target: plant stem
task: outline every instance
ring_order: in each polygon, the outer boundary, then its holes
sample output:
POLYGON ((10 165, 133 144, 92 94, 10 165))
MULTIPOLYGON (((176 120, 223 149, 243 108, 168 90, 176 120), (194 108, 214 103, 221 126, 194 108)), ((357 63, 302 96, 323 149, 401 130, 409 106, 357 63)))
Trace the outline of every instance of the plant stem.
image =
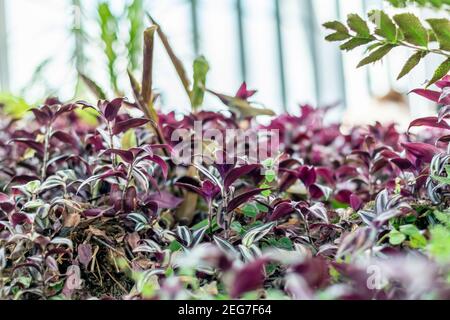
POLYGON ((450 54, 447 53, 439 49, 430 49, 423 47, 416 46, 408 44, 402 41, 401 41, 397 43, 401 45, 401 46, 408 47, 408 48, 420 51, 424 51, 436 54, 441 55, 445 57, 450 58, 450 54))
POLYGON ((124 189, 122 193, 122 201, 124 201, 127 189, 128 189, 130 182, 133 169, 134 163, 131 163, 127 173, 127 181, 124 189))
MULTIPOLYGON (((112 130, 111 126, 110 121, 107 121, 107 125, 109 137, 110 142, 109 140, 110 148, 113 149, 114 149, 113 137, 112 130)), ((111 160, 114 168, 116 167, 117 163, 117 159, 115 154, 111 154, 111 160)))
POLYGON ((208 202, 208 216, 209 230, 211 235, 213 234, 212 221, 212 202, 210 199, 208 202))
POLYGON ((46 171, 49 155, 48 148, 49 150, 49 141, 51 130, 50 124, 45 127, 44 142, 44 150, 43 161, 41 171, 41 181, 42 183, 45 179, 46 175, 46 171))

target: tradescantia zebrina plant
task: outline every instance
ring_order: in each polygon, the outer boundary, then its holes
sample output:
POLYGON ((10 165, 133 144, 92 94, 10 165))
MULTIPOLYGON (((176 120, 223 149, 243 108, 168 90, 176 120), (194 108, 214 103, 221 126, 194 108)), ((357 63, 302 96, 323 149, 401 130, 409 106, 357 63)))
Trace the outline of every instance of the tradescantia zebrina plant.
POLYGON ((412 13, 401 13, 391 17, 382 10, 374 10, 369 12, 367 21, 356 14, 349 14, 347 20, 347 25, 338 21, 326 22, 323 27, 335 31, 325 38, 329 41, 341 41, 340 50, 349 51, 361 46, 365 46, 368 53, 366 57, 359 62, 358 68, 381 60, 397 47, 402 47, 410 49, 412 54, 405 63, 398 75, 398 80, 406 75, 428 56, 434 55, 443 59, 428 82, 428 86, 434 83, 446 75, 450 70, 450 20, 446 18, 427 19, 425 24, 412 13))
MULTIPOLYGON (((430 127, 436 131, 415 134, 399 132, 394 125, 355 126, 343 134, 339 124, 325 124, 323 118, 328 110, 302 106, 298 115, 283 114, 272 118, 266 126, 240 119, 234 115, 201 111, 182 116, 159 111, 157 126, 167 144, 161 144, 156 131, 144 126, 152 121, 141 111, 133 117, 128 111, 140 111, 138 104, 125 99, 101 100, 96 104, 81 101, 65 104, 56 99, 48 99, 42 107, 32 109, 25 126, 19 121, 3 121, 0 170, 0 299, 239 299, 376 299, 449 298, 450 228, 448 205, 447 142, 448 92, 450 81, 447 77, 436 83, 438 90, 417 89, 415 93, 433 100, 444 107, 438 117, 416 119, 410 127, 430 127), (202 130, 214 129, 222 133, 232 128, 259 131, 276 128, 281 138, 280 154, 254 163, 243 157, 224 164, 204 161, 194 162, 197 174, 189 175, 188 164, 176 163, 169 156, 179 142, 170 140, 174 130, 185 128, 190 147, 190 133, 195 129, 193 119, 203 119, 202 130), (188 190, 200 196, 195 202, 192 220, 181 219, 176 213, 185 201, 182 190, 188 190), (94 109, 98 117, 98 127, 87 126, 74 112, 76 108, 94 109), (385 276, 372 283, 372 270, 379 270, 385 276), (431 191, 427 184, 428 178, 441 185, 431 191)), ((244 99, 256 93, 242 85, 235 96, 244 99)), ((238 140, 239 146, 247 151, 260 145, 238 140)), ((227 147, 214 153, 232 153, 227 147)))
MULTIPOLYGON (((301 106, 297 115, 289 114, 273 115, 264 126, 255 121, 257 114, 249 99, 257 93, 243 83, 233 96, 206 89, 206 78, 201 75, 194 76, 195 85, 186 86, 186 91, 199 102, 203 93, 215 94, 228 109, 218 113, 194 107, 190 114, 167 113, 153 104, 158 95, 152 91, 153 39, 159 28, 155 25, 144 31, 144 63, 141 83, 129 72, 135 101, 120 97, 96 102, 77 101, 68 104, 51 97, 41 106, 29 109, 24 119, 12 118, 0 104, 0 299, 389 299, 450 299, 450 196, 449 144, 450 76, 441 78, 432 89, 417 89, 412 92, 435 102, 440 108, 438 116, 415 119, 408 129, 426 127, 428 131, 400 132, 395 125, 354 126, 344 131, 339 123, 326 123, 323 118, 331 108, 314 108, 308 105, 301 106), (248 138, 247 134, 277 133, 262 138, 277 140, 275 153, 267 155, 268 145, 248 138), (97 125, 86 124, 76 109, 93 110, 97 125), (180 146, 187 146, 188 161, 177 161, 174 155, 180 146), (231 144, 220 142, 228 131, 239 133, 231 144), (198 153, 195 147, 198 140, 208 148, 198 153), (266 157, 251 157, 252 149, 266 157)), ((178 62, 161 30, 159 35, 173 61, 178 62)), ((173 63, 182 76, 182 64, 173 63)))

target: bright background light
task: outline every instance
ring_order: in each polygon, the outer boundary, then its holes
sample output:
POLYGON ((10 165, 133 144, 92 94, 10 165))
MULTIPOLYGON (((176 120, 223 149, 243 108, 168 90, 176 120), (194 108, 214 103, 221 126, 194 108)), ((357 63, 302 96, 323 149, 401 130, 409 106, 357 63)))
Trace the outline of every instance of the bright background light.
MULTIPOLYGON (((363 50, 341 54, 334 43, 328 43, 323 39, 326 32, 320 25, 327 20, 341 19, 351 12, 363 13, 372 8, 382 8, 383 0, 278 0, 281 36, 281 40, 277 38, 276 0, 241 0, 244 35, 246 81, 250 88, 258 89, 257 101, 279 112, 283 112, 283 92, 281 76, 280 52, 284 68, 286 111, 298 113, 298 103, 308 103, 320 106, 340 102, 341 106, 334 118, 342 117, 349 123, 360 123, 395 119, 406 123, 410 118, 433 113, 426 102, 414 97, 408 97, 406 109, 391 103, 380 102, 379 98, 387 94, 391 89, 404 93, 421 85, 439 61, 423 64, 403 80, 395 82, 395 76, 410 53, 397 48, 397 53, 382 63, 367 68, 355 69, 356 65, 363 55, 363 50)), ((73 99, 76 74, 71 58, 74 44, 69 31, 73 24, 74 11, 69 0, 0 0, 5 5, 6 27, 6 37, 0 44, 6 45, 8 54, 9 87, 13 93, 24 95, 30 101, 36 101, 48 94, 55 94, 66 100, 73 99), (38 83, 31 88, 30 84, 37 68, 44 60, 48 62, 38 83)), ((237 0, 196 0, 199 35, 199 53, 204 54, 210 63, 211 71, 208 77, 208 87, 227 94, 233 94, 244 79, 240 54, 239 30, 237 21, 237 0)), ((190 72, 192 61, 196 57, 192 29, 192 3, 188 0, 147 0, 146 7, 163 27, 176 52, 190 72)), ((169 110, 188 112, 189 104, 173 68, 160 42, 156 45, 154 81, 156 87, 162 92, 162 104, 169 110)), ((106 63, 103 58, 98 27, 93 23, 97 1, 82 1, 84 10, 90 21, 86 26, 91 42, 85 49, 90 61, 87 69, 90 76, 100 84, 107 84, 106 63)), ((208 95, 204 104, 208 109, 218 110, 223 108, 217 99, 208 95)), ((126 0, 109 1, 116 14, 120 14, 126 0)), ((425 17, 436 15, 432 10, 417 9, 416 14, 425 17)), ((129 95, 129 85, 124 77, 119 84, 129 95)), ((125 73, 128 61, 120 61, 119 72, 125 73)), ((385 11, 393 11, 390 7, 384 6, 385 11)), ((117 32, 122 37, 122 29, 117 32)))

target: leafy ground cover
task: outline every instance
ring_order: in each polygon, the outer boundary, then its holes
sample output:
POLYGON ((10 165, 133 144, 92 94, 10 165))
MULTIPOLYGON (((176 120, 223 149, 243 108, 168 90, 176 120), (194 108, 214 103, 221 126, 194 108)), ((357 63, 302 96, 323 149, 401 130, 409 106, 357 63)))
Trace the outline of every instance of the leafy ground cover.
MULTIPOLYGON (((426 89, 417 89, 410 92, 437 103, 437 116, 413 120, 407 132, 399 132, 395 125, 358 126, 344 130, 339 123, 329 124, 324 120, 329 109, 302 105, 296 114, 274 115, 271 110, 258 107, 251 101, 256 93, 244 83, 233 96, 222 94, 205 87, 209 65, 203 56, 193 62, 194 75, 192 83, 159 25, 150 16, 153 26, 144 31, 142 82, 135 78, 136 60, 134 54, 128 75, 134 100, 118 97, 107 100, 104 91, 85 74, 79 75, 99 100, 62 102, 52 96, 40 106, 27 111, 25 101, 15 99, 3 104, 0 110, 0 299, 411 299, 450 299, 450 224, 449 195, 450 175, 449 152, 450 80, 447 63, 439 67, 426 89), (158 96, 152 87, 153 51, 155 34, 161 40, 179 76, 192 107, 192 114, 165 113, 154 106, 158 96), (202 108, 205 93, 215 95, 225 108, 220 112, 209 112, 202 108), (269 118, 264 126, 255 119, 262 115, 269 118)), ((362 18, 350 14, 347 25, 334 21, 324 26, 334 31, 329 40, 347 40, 346 49, 375 42, 365 64, 380 60, 391 50, 377 51, 385 47, 408 46, 416 52, 401 74, 406 74, 429 53, 448 57, 447 34, 438 28, 449 20, 428 21, 432 30, 424 30, 414 17, 400 14, 392 20, 383 13, 377 13, 384 23, 372 32, 362 18), (411 30, 410 19, 420 32, 411 30), (429 49, 429 41, 440 47, 429 49)), ((113 92, 120 92, 116 81, 112 78, 113 92)), ((101 7, 105 21, 109 15, 107 7, 101 7)), ((102 34, 107 41, 112 35, 105 29, 102 34)), ((111 62, 115 58, 106 45, 111 62)))
MULTIPOLYGON (((326 125, 322 121, 327 110, 303 105, 299 116, 283 115, 273 117, 269 125, 263 127, 248 118, 201 111, 177 119, 174 114, 159 113, 157 126, 145 117, 131 117, 126 109, 138 109, 137 105, 120 98, 92 105, 85 102, 65 104, 49 98, 43 106, 32 109, 32 121, 18 121, 2 118, 1 169, 2 180, 0 234, 1 298, 87 299, 92 297, 169 299, 178 298, 289 298, 370 299, 449 298, 450 223, 448 209, 449 155, 446 149, 448 123, 450 77, 437 82, 438 91, 421 89, 414 92, 444 105, 437 116, 414 120, 410 126, 433 127, 418 134, 400 133, 392 126, 355 127, 343 134, 338 124, 326 125), (178 128, 193 129, 194 120, 203 120, 203 130, 241 128, 247 130, 278 129, 281 136, 278 155, 256 163, 242 157, 225 164, 197 162, 188 165, 172 163, 171 155, 177 142, 171 142, 171 133, 178 128), (87 126, 75 113, 75 108, 92 108, 98 112, 99 126, 87 126), (152 133, 157 127, 161 135, 152 133)), ((254 93, 242 86, 237 95, 244 101, 254 93)), ((242 142, 247 149, 254 146, 242 142)))

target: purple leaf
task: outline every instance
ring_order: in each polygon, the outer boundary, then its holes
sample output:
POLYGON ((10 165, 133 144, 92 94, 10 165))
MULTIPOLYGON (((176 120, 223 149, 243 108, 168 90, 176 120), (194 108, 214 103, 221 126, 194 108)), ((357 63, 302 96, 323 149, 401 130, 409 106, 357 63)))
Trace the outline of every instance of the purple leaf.
POLYGON ((39 180, 39 177, 35 175, 16 175, 18 176, 14 176, 8 184, 8 185, 15 184, 25 184, 31 181, 38 180, 39 180))
POLYGON ((250 173, 254 170, 259 168, 262 166, 259 164, 248 164, 240 167, 231 169, 226 175, 224 181, 224 186, 227 191, 231 185, 238 179, 250 173))
POLYGON ((335 183, 334 172, 332 169, 325 167, 318 167, 320 168, 315 168, 316 174, 321 177, 329 184, 332 185, 335 183))
POLYGON ((257 91, 255 90, 247 90, 247 86, 245 82, 244 81, 238 90, 235 96, 240 99, 245 100, 246 100, 254 95, 257 91))
POLYGON ((264 272, 264 267, 267 262, 267 259, 258 259, 249 263, 248 263, 238 270, 234 276, 234 280, 230 289, 230 296, 234 299, 240 297, 244 293, 252 291, 257 289, 262 286, 265 279, 264 272))
POLYGON ((37 151, 38 153, 43 154, 44 152, 44 147, 43 143, 37 142, 33 140, 29 139, 17 138, 18 139, 13 139, 9 141, 12 142, 13 142, 25 144, 28 147, 32 149, 37 151))
POLYGON ((354 211, 357 211, 361 209, 363 205, 363 203, 362 201, 357 195, 353 194, 350 197, 350 204, 354 211))
POLYGON ((435 85, 441 89, 443 89, 447 87, 450 87, 450 75, 446 75, 440 80, 435 83, 435 85))
POLYGON ((10 220, 13 226, 15 227, 15 226, 24 224, 26 222, 30 222, 28 217, 26 214, 19 212, 15 212, 10 216, 10 220))
POLYGON ((281 179, 279 186, 280 191, 283 192, 285 191, 295 183, 297 179, 297 176, 295 172, 291 170, 287 170, 285 169, 281 170, 280 168, 280 172, 284 172, 283 176, 281 179))
POLYGON ((450 130, 450 126, 442 119, 440 121, 438 117, 423 117, 425 118, 420 118, 413 121, 410 124, 407 131, 409 134, 410 129, 413 127, 418 127, 422 126, 438 128, 449 130, 450 130))
POLYGON ((414 93, 426 98, 434 102, 438 103, 441 93, 437 91, 430 90, 424 89, 414 89, 416 90, 412 90, 411 93, 414 93))
POLYGON ((310 195, 312 199, 319 199, 322 197, 326 195, 326 187, 316 184, 312 184, 308 189, 310 195))
POLYGON ((402 158, 396 158, 389 160, 402 170, 406 170, 412 167, 413 165, 408 159, 402 158))
POLYGON ((441 93, 437 91, 425 89, 416 89, 411 91, 413 93, 417 94, 430 100, 436 103, 441 104, 447 105, 450 104, 450 97, 448 96, 443 98, 441 97, 441 93))
POLYGON ((149 201, 153 201, 157 203, 160 208, 165 209, 173 209, 178 207, 183 201, 183 199, 177 197, 166 191, 160 191, 162 192, 152 194, 147 197, 146 198, 146 202, 149 201))
POLYGON ((44 108, 44 107, 40 109, 34 108, 30 110, 34 115, 38 123, 44 126, 48 125, 51 121, 53 116, 51 111, 48 107, 44 108))
POLYGON ((137 192, 135 187, 133 186, 132 186, 128 188, 127 189, 123 198, 122 210, 125 212, 130 212, 134 210, 135 210, 136 206, 137 198, 137 192))
POLYGON ((312 167, 310 168, 306 166, 302 166, 302 167, 298 169, 297 176, 304 184, 308 189, 311 185, 315 183, 316 179, 316 173, 314 168, 312 167))
POLYGON ((108 156, 112 154, 114 154, 120 156, 124 161, 128 163, 132 163, 134 159, 134 155, 131 151, 118 149, 107 149, 101 153, 100 152, 100 156, 104 155, 108 156))
POLYGON ((177 180, 174 185, 188 190, 192 192, 196 193, 202 196, 203 194, 201 188, 201 183, 197 180, 193 178, 186 176, 187 177, 183 177, 177 180))
POLYGON ((232 199, 228 204, 227 208, 227 212, 230 212, 234 210, 244 203, 248 201, 254 197, 255 196, 266 190, 270 190, 270 188, 261 189, 257 188, 256 188, 241 194, 232 199))
POLYGON ((186 189, 190 191, 198 194, 204 198, 208 202, 217 196, 221 189, 210 181, 206 180, 200 184, 197 180, 190 177, 183 177, 178 180, 175 185, 186 189))
POLYGON ((275 207, 273 211, 270 215, 267 220, 270 221, 275 221, 285 217, 289 215, 295 211, 291 203, 289 202, 282 202, 275 206, 275 207))
POLYGON ((61 131, 55 131, 51 136, 61 141, 62 142, 69 144, 75 147, 79 146, 78 145, 78 140, 72 135, 68 133, 61 131))
POLYGON ((95 217, 99 216, 102 212, 104 210, 97 208, 93 208, 95 209, 88 209, 83 211, 82 215, 86 217, 95 217))
POLYGON ((167 179, 168 173, 169 168, 168 167, 167 161, 166 161, 159 156, 157 155, 152 155, 154 156, 149 156, 145 158, 148 159, 154 162, 159 165, 163 173, 164 178, 167 179))
POLYGON ((61 106, 61 105, 59 106, 54 114, 54 119, 55 119, 61 115, 65 113, 67 113, 71 112, 77 108, 77 105, 72 103, 68 104, 66 104, 61 106))
POLYGON ((9 196, 5 194, 0 192, 0 208, 6 212, 10 212, 14 209, 15 205, 13 201, 11 200, 9 196))
POLYGON ((203 195, 206 199, 208 201, 214 199, 220 192, 220 188, 212 182, 210 180, 206 180, 202 183, 202 187, 201 190, 203 195))
POLYGON ((44 101, 45 105, 51 106, 56 105, 60 105, 61 103, 61 101, 57 98, 59 97, 49 97, 44 101))
POLYGON ((319 256, 311 258, 292 267, 292 271, 302 276, 304 280, 308 283, 309 287, 313 289, 318 289, 323 287, 329 284, 331 279, 329 269, 329 262, 324 258, 319 256))
POLYGON ((440 153, 439 149, 432 145, 424 143, 418 143, 406 142, 401 144, 409 153, 413 155, 417 158, 427 163, 431 162, 431 161, 435 154, 440 153))
POLYGON ((106 103, 106 105, 103 112, 105 117, 108 121, 112 121, 116 118, 119 111, 123 103, 124 99, 122 98, 116 98, 110 102, 106 103))
POLYGON ((350 197, 352 194, 353 193, 349 190, 341 190, 335 195, 335 199, 341 203, 350 204, 350 197))
POLYGON ((129 129, 139 127, 148 123, 150 121, 149 120, 142 118, 132 118, 130 119, 121 121, 115 124, 113 128, 113 134, 116 135, 126 131, 129 129))
POLYGON ((88 265, 92 258, 92 246, 89 244, 82 244, 78 245, 78 259, 81 264, 85 267, 87 268, 88 265))

